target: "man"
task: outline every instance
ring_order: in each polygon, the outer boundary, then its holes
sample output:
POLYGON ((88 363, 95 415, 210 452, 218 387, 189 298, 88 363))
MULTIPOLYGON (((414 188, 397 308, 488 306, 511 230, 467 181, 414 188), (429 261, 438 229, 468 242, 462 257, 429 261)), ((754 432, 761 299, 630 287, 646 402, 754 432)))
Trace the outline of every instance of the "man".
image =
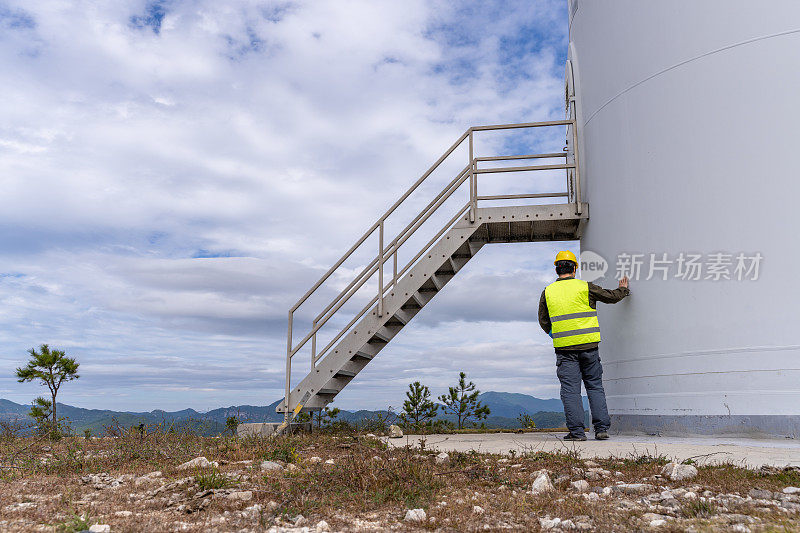
POLYGON ((554 262, 558 279, 546 287, 541 296, 538 315, 540 326, 553 340, 557 362, 557 374, 561 384, 561 398, 569 431, 563 440, 576 441, 587 441, 584 426, 584 414, 581 398, 581 381, 583 381, 588 396, 596 440, 605 440, 609 438, 608 433, 610 422, 602 380, 602 367, 598 347, 601 338, 595 302, 616 303, 629 295, 628 278, 624 276, 619 282, 619 288, 612 290, 604 289, 594 284, 575 278, 578 261, 571 251, 559 251, 554 262))

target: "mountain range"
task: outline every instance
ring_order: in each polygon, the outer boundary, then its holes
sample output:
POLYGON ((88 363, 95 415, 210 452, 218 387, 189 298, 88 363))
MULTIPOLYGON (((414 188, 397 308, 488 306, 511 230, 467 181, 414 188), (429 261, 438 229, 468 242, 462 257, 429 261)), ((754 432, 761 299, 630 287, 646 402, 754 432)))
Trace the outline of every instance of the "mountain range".
MULTIPOLYGON (((283 417, 274 411, 281 399, 266 406, 241 405, 220 408, 201 413, 191 408, 172 412, 160 410, 145 412, 130 412, 81 408, 59 403, 57 405, 59 415, 65 417, 74 431, 81 432, 88 429, 95 435, 102 434, 108 428, 117 425, 124 427, 157 424, 194 427, 207 434, 217 434, 224 430, 227 417, 236 416, 241 422, 279 422, 283 417)), ((525 394, 489 391, 479 395, 479 400, 491 408, 491 415, 485 420, 486 428, 510 428, 519 427, 518 416, 525 413, 531 416, 539 428, 564 427, 564 417, 561 401, 557 399, 541 399, 525 394)), ((0 399, 0 421, 19 420, 27 418, 31 406, 18 404, 7 399, 0 399)), ((340 410, 339 419, 353 423, 387 414, 386 410, 380 411, 363 410, 355 411, 340 410)), ((587 402, 585 397, 582 402, 587 408, 587 402)), ((444 420, 452 417, 440 415, 444 420)))

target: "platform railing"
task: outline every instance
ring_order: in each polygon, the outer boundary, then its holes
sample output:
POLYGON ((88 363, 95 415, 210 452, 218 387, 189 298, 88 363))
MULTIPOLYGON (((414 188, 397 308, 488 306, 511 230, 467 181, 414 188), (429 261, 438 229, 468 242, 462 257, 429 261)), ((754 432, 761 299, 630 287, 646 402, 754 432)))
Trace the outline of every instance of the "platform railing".
POLYGON ((581 212, 580 178, 578 159, 575 149, 577 142, 573 105, 569 107, 571 119, 540 122, 469 127, 443 154, 356 242, 288 311, 285 413, 289 413, 292 361, 295 354, 311 340, 311 369, 374 305, 378 316, 383 316, 385 295, 431 246, 465 214, 474 223, 479 202, 484 201, 532 199, 566 197, 568 203, 573 204, 577 214, 581 212), (475 132, 561 127, 565 126, 567 130, 566 148, 561 152, 549 153, 479 157, 474 156, 475 132), (311 328, 296 344, 293 340, 293 325, 295 312, 358 250, 377 232, 378 236, 376 255, 325 307, 313 320, 311 328), (468 144, 468 162, 462 169, 400 232, 387 242, 385 232, 386 221, 466 140, 468 144), (545 171, 548 170, 566 170, 566 191, 520 194, 478 195, 478 177, 483 174, 545 171), (439 208, 446 201, 468 181, 469 199, 436 234, 402 268, 398 268, 398 251, 439 208), (321 350, 317 350, 317 332, 377 273, 377 291, 369 301, 321 350), (481 167, 488 162, 523 161, 563 158, 564 163, 540 165, 481 167), (385 265, 390 262, 392 266, 391 281, 384 280, 385 265))

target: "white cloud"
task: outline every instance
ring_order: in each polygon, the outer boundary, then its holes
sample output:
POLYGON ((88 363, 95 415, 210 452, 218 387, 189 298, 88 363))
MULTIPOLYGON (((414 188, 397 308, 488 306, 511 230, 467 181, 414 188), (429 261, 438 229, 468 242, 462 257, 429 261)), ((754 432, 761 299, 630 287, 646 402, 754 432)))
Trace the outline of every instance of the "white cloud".
MULTIPOLYGON (((559 118, 566 28, 564 2, 307 1, 293 3, 246 1, 25 2, 0 0, 0 69, 5 95, 0 101, 0 287, 0 387, 8 398, 26 402, 35 389, 14 383, 10 377, 28 348, 43 342, 66 348, 82 362, 85 376, 65 389, 64 400, 83 405, 136 409, 216 406, 233 403, 268 403, 281 391, 286 309, 469 124, 559 118)), ((423 354, 439 349, 443 359, 463 352, 464 368, 480 372, 482 388, 552 393, 551 369, 537 366, 523 384, 511 363, 480 364, 488 352, 521 364, 534 351, 535 309, 547 262, 509 249, 481 257, 441 299, 397 347, 426 372, 423 354), (487 305, 464 306, 477 293, 487 305), (505 331, 502 341, 488 332, 505 331)), ((353 405, 370 395, 372 380, 398 381, 386 394, 400 394, 410 367, 376 364, 347 390, 353 405)), ((523 247, 534 257, 549 255, 550 247, 523 247)))

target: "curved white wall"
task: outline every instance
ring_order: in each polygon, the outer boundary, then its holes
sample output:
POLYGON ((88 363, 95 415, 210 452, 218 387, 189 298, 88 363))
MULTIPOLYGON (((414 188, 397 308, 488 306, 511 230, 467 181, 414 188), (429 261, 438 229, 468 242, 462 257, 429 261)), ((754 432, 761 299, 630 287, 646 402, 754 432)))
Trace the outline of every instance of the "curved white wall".
MULTIPOLYGON (((618 305, 599 308, 603 339, 601 347, 608 401, 617 429, 654 431, 753 432, 800 436, 800 254, 797 201, 800 182, 800 1, 706 0, 618 1, 570 1, 571 52, 580 108, 584 199, 590 203, 590 219, 580 246, 603 255, 612 265, 601 284, 613 287, 618 253, 668 253, 671 260, 681 252, 762 254, 763 260, 758 281, 725 281, 641 280, 632 282, 632 297, 618 305)), ((647 255, 642 278, 647 277, 647 255)))

